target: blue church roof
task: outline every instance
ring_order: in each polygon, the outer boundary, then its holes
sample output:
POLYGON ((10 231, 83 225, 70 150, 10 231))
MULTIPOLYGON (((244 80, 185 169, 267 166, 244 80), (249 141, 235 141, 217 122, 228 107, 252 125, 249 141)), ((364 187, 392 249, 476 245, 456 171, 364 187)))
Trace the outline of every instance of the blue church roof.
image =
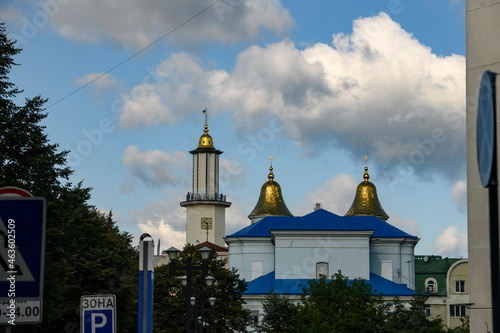
MULTIPOLYGON (((309 280, 307 279, 275 279, 275 273, 274 271, 253 280, 248 284, 247 289, 243 294, 246 295, 268 295, 272 289, 276 294, 297 295, 302 294, 303 287, 307 287, 309 280)), ((372 285, 372 289, 376 294, 381 293, 385 296, 411 296, 416 294, 416 291, 408 288, 405 284, 399 284, 381 277, 373 273, 370 273, 370 279, 366 281, 368 283, 372 285)))
POLYGON ((287 216, 268 216, 257 222, 232 234, 227 236, 227 238, 236 237, 271 237, 271 231, 278 230, 295 230, 299 231, 303 230, 316 231, 373 231, 372 237, 391 238, 398 238, 400 237, 417 239, 417 237, 409 234, 374 216, 339 216, 323 209, 320 209, 301 217, 287 216))

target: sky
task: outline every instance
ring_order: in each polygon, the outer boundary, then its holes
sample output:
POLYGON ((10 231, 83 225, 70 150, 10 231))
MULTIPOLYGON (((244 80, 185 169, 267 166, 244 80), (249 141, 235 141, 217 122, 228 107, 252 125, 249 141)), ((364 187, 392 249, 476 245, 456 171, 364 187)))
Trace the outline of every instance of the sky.
POLYGON ((182 249, 185 239, 186 210, 179 205, 191 188, 191 150, 196 148, 204 127, 203 109, 207 108, 209 132, 216 148, 224 152, 220 157, 220 190, 232 204, 226 211, 226 235, 251 224, 247 216, 256 204, 262 184, 266 182, 272 153, 275 180, 280 184, 286 204, 296 217, 311 213, 316 202, 335 214, 344 215, 352 204, 356 187, 363 179, 366 154, 371 181, 376 185, 380 202, 393 225, 421 239, 414 253, 467 258, 465 118, 465 0, 326 1, 234 0, 137 1, 133 0, 83 1, 70 0, 8 1, 0 2, 0 21, 5 22, 8 35, 24 51, 14 59, 19 65, 10 72, 10 80, 24 91, 15 102, 39 95, 47 99, 46 108, 48 116, 43 122, 50 140, 69 152, 68 165, 75 171, 70 182, 93 188, 91 203, 104 212, 112 211, 120 230, 132 233, 136 245, 141 234, 147 232, 166 249, 172 245, 182 249))

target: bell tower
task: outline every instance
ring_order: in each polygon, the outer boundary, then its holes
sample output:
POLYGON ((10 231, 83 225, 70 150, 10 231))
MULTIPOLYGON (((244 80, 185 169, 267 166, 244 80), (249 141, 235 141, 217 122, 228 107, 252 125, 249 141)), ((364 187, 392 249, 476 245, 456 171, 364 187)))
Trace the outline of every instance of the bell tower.
POLYGON ((192 191, 187 193, 186 200, 179 204, 187 209, 186 233, 186 242, 195 245, 207 241, 222 247, 226 247, 223 237, 225 237, 225 209, 232 204, 226 201, 226 196, 219 192, 219 157, 223 152, 214 148, 212 137, 208 133, 208 128, 206 110, 204 110, 205 118, 204 134, 200 136, 198 148, 189 152, 193 155, 192 184, 192 191))

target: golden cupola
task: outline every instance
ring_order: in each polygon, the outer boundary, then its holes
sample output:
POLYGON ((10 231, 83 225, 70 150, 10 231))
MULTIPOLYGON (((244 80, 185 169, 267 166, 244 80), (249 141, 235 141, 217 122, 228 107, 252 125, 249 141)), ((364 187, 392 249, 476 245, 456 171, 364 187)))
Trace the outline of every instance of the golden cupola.
MULTIPOLYGON (((367 164, 364 169, 365 171, 364 176, 364 181, 359 184, 357 188, 355 197, 351 207, 345 215, 346 216, 375 216, 383 220, 387 220, 389 217, 382 207, 379 201, 375 185, 369 181, 368 166, 367 168, 367 164)), ((369 159, 365 155, 365 160, 369 159)))
POLYGON ((207 121, 205 121, 204 132, 204 133, 201 137, 200 136, 198 149, 209 148, 214 148, 213 141, 212 137, 208 134, 208 128, 207 121))
POLYGON ((268 181, 263 184, 258 201, 255 207, 248 217, 251 219, 252 223, 254 223, 267 216, 293 216, 287 207, 284 201, 280 185, 275 181, 274 182, 274 177, 272 163, 272 155, 271 158, 271 165, 269 169, 268 181))

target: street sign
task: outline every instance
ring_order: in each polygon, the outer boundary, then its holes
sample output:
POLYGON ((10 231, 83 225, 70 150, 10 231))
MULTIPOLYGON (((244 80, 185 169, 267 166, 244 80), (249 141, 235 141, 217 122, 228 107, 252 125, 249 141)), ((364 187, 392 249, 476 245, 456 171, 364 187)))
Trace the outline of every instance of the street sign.
POLYGON ((42 300, 22 300, 16 299, 14 308, 10 306, 10 301, 6 300, 0 301, 0 324, 7 324, 15 318, 14 324, 36 324, 41 322, 42 316, 42 300))
POLYGON ((494 163, 495 142, 495 80, 496 74, 489 71, 485 71, 481 79, 478 102, 477 123, 477 154, 480 178, 483 187, 488 187, 491 181, 492 169, 494 163))
POLYGON ((116 295, 88 295, 81 297, 81 333, 116 333, 116 295))
POLYGON ((45 244, 45 227, 46 205, 45 199, 40 197, 13 197, 1 195, 0 200, 0 299, 42 299, 43 293, 44 254, 45 244))

